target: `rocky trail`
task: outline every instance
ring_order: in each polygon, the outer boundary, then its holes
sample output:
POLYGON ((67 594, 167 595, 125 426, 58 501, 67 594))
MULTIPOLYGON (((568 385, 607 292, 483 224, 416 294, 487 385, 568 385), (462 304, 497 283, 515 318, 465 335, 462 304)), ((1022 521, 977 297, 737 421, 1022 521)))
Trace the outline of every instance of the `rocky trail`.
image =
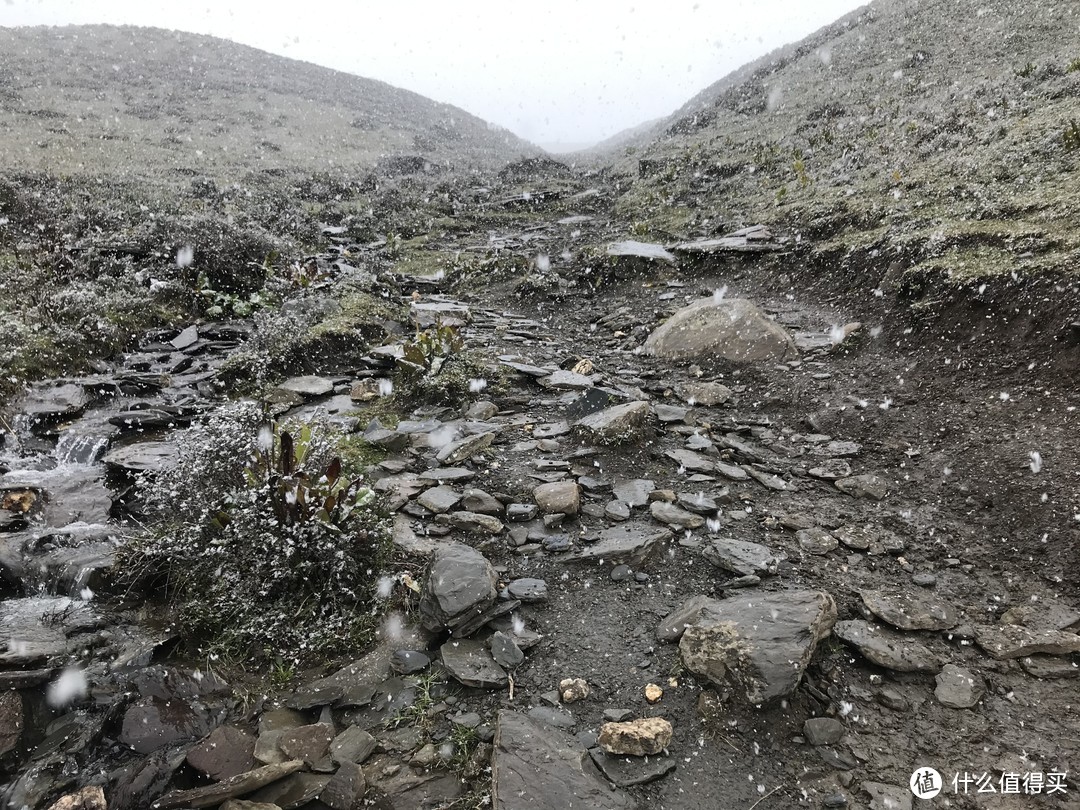
MULTIPOLYGON (((0 461, 0 639, 0 764, 6 807, 303 808, 537 807, 908 808, 919 803, 908 783, 918 769, 941 772, 943 801, 954 807, 1077 807, 1076 677, 1080 676, 1080 594, 1076 587, 1076 419, 1072 393, 1019 353, 1007 365, 925 338, 917 345, 898 315, 776 282, 791 245, 761 228, 669 247, 634 242, 600 214, 539 222, 533 210, 475 245, 528 263, 544 285, 397 273, 379 277, 386 292, 408 306, 412 326, 452 325, 487 367, 463 402, 402 413, 399 421, 360 419, 358 408, 384 396, 404 339, 373 342, 358 368, 330 368, 288 380, 263 395, 281 418, 321 415, 386 454, 367 476, 394 515, 394 571, 377 647, 356 660, 277 684, 176 656, 163 615, 104 594, 116 548, 133 528, 136 475, 170 463, 178 432, 226 402, 220 368, 251 335, 248 322, 209 322, 147 335, 138 350, 90 377, 40 382, 21 400, 5 432, 0 461), (586 244, 602 252, 594 285, 574 258, 586 244)), ((336 251, 317 259, 329 266, 354 244, 335 234, 336 251)), ((441 235, 442 248, 472 239, 441 235)))

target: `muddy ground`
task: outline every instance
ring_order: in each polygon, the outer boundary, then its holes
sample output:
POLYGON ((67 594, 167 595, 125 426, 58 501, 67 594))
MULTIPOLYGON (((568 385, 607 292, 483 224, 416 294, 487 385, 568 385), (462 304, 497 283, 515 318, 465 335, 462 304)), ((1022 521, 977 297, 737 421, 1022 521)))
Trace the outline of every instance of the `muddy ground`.
MULTIPOLYGON (((976 626, 1009 621, 1062 630, 1080 622, 1080 508, 1076 385, 1078 349, 1070 301, 1047 295, 1043 280, 943 289, 933 303, 914 313, 882 267, 868 259, 833 269, 806 243, 763 255, 728 255, 667 263, 607 261, 604 246, 628 234, 607 208, 614 194, 585 195, 579 212, 569 192, 587 192, 598 180, 561 176, 562 200, 548 212, 540 199, 519 213, 487 203, 456 210, 456 227, 432 230, 418 250, 390 257, 380 245, 366 254, 375 270, 400 268, 395 291, 405 302, 445 295, 469 305, 475 318, 462 334, 495 370, 500 356, 515 355, 534 365, 570 367, 588 359, 603 385, 641 390, 655 404, 688 406, 673 390, 690 381, 718 381, 734 390, 733 398, 717 407, 691 406, 685 417, 650 428, 640 442, 580 456, 578 439, 561 435, 552 449, 524 448, 536 426, 565 420, 573 392, 541 388, 533 378, 503 370, 500 384, 487 391, 503 424, 494 446, 469 462, 477 474, 469 485, 531 504, 537 461, 568 461, 598 479, 651 479, 658 490, 730 492, 715 527, 677 531, 659 555, 615 579, 611 565, 568 561, 565 554, 517 547, 506 532, 483 540, 456 531, 452 537, 482 549, 504 582, 527 576, 547 581, 547 601, 521 606, 520 617, 543 638, 513 675, 513 691, 455 688, 454 712, 477 712, 485 725, 496 726, 498 710, 546 708, 563 677, 584 678, 592 696, 569 706, 568 730, 583 747, 613 709, 671 720, 674 769, 654 781, 625 788, 641 805, 660 808, 899 807, 912 800, 907 781, 918 767, 935 767, 947 781, 939 805, 965 808, 1080 807, 1080 787, 1072 776, 1080 751, 1076 720, 1077 654, 997 661, 974 642, 976 626), (860 590, 930 595, 954 606, 958 619, 947 631, 903 631, 943 662, 961 666, 986 692, 971 708, 949 708, 935 698, 935 672, 903 673, 875 665, 833 636, 822 642, 794 694, 776 705, 757 707, 686 672, 677 645, 656 639, 658 623, 690 597, 745 594, 729 574, 703 561, 700 550, 713 534, 763 544, 787 556, 776 573, 749 587, 768 594, 808 588, 833 595, 841 621, 867 617, 860 590), (675 309, 716 292, 755 301, 797 337, 803 350, 798 361, 740 366, 665 361, 639 351, 645 337, 675 309), (784 479, 784 492, 750 481, 686 481, 689 473, 666 455, 695 433, 715 439, 733 433, 762 453, 756 468, 784 479), (807 472, 821 460, 812 448, 828 440, 857 442, 851 472, 877 474, 888 486, 883 500, 853 498, 807 472), (1064 791, 1031 795, 954 794, 951 777, 1032 773, 1068 773, 1064 791), (881 544, 810 554, 798 543, 795 528, 865 526, 881 544), (415 275, 416 263, 470 250, 493 261, 491 272, 449 273, 441 280, 415 275), (811 746, 802 724, 816 716, 836 717, 844 728, 840 741, 811 746), (863 324, 842 342, 829 338, 836 326, 863 324), (663 687, 663 698, 653 706, 644 699, 648 683, 663 687), (556 219, 584 211, 593 219, 567 226, 556 219)), ((611 495, 586 489, 582 502, 598 506, 561 526, 576 549, 613 522, 602 512, 611 495)), ((469 801, 484 804, 490 770, 468 773, 469 801)), ((421 576, 425 559, 401 554, 394 564, 421 576)), ((399 459, 421 470, 431 459, 410 449, 399 459)), ((296 685, 332 671, 345 660, 296 676, 296 685)), ((291 691, 264 683, 268 708, 291 691)), ((502 797, 500 807, 521 807, 544 797, 502 797)), ((257 712, 236 712, 232 722, 251 727, 257 712)), ((385 754, 406 763, 412 753, 385 746, 385 754)), ((28 753, 10 773, 14 781, 35 755, 28 753)), ((326 368, 335 380, 350 378, 341 368, 326 368)), ((443 637, 425 637, 433 656, 443 637)), ((412 521, 421 536, 429 518, 412 521)), ((250 689, 259 680, 235 673, 250 689)))

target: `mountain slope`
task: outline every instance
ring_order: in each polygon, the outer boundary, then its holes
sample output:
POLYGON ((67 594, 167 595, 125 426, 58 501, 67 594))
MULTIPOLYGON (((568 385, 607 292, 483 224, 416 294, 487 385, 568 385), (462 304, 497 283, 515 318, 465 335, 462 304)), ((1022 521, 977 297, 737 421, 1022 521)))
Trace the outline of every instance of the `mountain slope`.
POLYGON ((1073 4, 1017 4, 1000 0, 879 0, 798 43, 779 50, 715 83, 669 119, 664 133, 636 155, 620 159, 615 167, 634 181, 619 205, 623 214, 649 227, 657 236, 709 235, 753 222, 775 223, 812 243, 834 260, 860 248, 898 258, 902 270, 928 270, 955 279, 1001 275, 1019 267, 1067 272, 1075 268, 1080 246, 1075 233, 1077 169, 1080 159, 1080 56, 1075 37, 1080 15, 1073 4))
POLYGON ((158 29, 96 25, 0 29, 0 168, 39 169, 61 173, 163 170, 171 172, 234 176, 243 170, 286 168, 310 172, 371 166, 383 156, 421 156, 434 164, 490 168, 537 149, 504 130, 496 128, 459 109, 389 85, 274 55, 217 38, 158 29))

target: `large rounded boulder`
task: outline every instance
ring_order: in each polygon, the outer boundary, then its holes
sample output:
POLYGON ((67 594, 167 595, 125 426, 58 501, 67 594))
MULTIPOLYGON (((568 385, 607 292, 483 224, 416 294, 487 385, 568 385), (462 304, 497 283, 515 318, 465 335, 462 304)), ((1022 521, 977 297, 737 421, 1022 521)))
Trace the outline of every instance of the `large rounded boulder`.
POLYGON ((784 329, 773 321, 753 302, 743 299, 718 299, 712 297, 696 301, 678 311, 647 338, 644 349, 651 354, 665 359, 698 361, 723 360, 739 363, 788 360, 798 357, 798 351, 792 338, 784 329))

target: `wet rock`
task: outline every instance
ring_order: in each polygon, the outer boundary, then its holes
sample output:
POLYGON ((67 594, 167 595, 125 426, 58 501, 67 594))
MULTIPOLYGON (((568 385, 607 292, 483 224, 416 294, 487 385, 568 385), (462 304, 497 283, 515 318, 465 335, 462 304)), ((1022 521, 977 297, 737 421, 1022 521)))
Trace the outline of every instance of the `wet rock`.
POLYGON ((283 810, 292 810, 303 807, 317 798, 331 781, 331 777, 308 773, 296 773, 286 778, 268 785, 255 792, 251 798, 256 801, 265 802, 279 807, 283 810))
POLYGON ((697 620, 684 631, 680 643, 681 659, 689 670, 719 686, 735 683, 747 702, 758 705, 790 695, 797 686, 819 642, 828 636, 837 616, 836 605, 831 595, 818 591, 789 591, 777 593, 737 596, 705 603, 697 620))
POLYGON ((12 690, 0 694, 0 758, 18 745, 24 728, 24 717, 22 697, 18 691, 12 690))
POLYGON ((311 768, 323 770, 325 765, 329 763, 329 747, 335 735, 333 726, 323 723, 316 723, 302 726, 284 731, 278 742, 279 749, 291 760, 302 760, 311 768))
POLYGON ((559 729, 569 730, 573 729, 576 724, 576 720, 571 712, 564 709, 546 706, 538 706, 529 710, 528 717, 531 719, 559 729))
POLYGON ((433 552, 436 544, 434 538, 418 536, 413 529, 411 521, 406 515, 398 514, 394 519, 392 534, 392 541, 393 545, 408 554, 413 554, 421 556, 427 556, 433 552))
POLYGON ((535 427, 532 434, 534 439, 539 439, 554 438, 571 433, 571 426, 566 420, 552 423, 539 425, 535 427))
POLYGON ((99 786, 87 786, 76 792, 65 796, 49 806, 48 810, 109 810, 103 788, 99 786))
POLYGON ((835 481, 839 479, 847 478, 851 476, 851 467, 846 461, 839 459, 829 459, 823 463, 809 469, 808 474, 812 477, 824 480, 835 481))
POLYGON ((780 562, 784 559, 784 555, 776 553, 761 544, 727 538, 712 538, 702 552, 704 557, 713 564, 727 571, 743 576, 775 575, 780 562))
POLYGON ((125 711, 119 741, 140 754, 148 754, 170 744, 196 739, 207 735, 213 727, 213 722, 208 712, 180 699, 166 699, 154 697, 141 700, 125 711))
POLYGON ((749 479, 748 473, 740 467, 722 462, 715 463, 715 471, 725 478, 734 481, 745 481, 749 479))
POLYGON ((874 530, 868 526, 845 526, 833 530, 832 534, 842 543, 847 547, 856 550, 865 550, 869 549, 875 536, 874 530))
POLYGON ((223 803, 225 800, 250 793, 264 786, 285 778, 301 770, 304 766, 303 761, 291 761, 262 767, 215 784, 189 790, 174 791, 155 801, 151 806, 152 810, 170 810, 186 806, 195 808, 210 807, 223 803))
POLYGON ((568 558, 577 561, 587 561, 602 560, 609 563, 639 566, 659 551, 665 542, 671 539, 673 533, 669 530, 636 523, 627 523, 601 530, 599 540, 568 558))
POLYGON ((499 689, 507 684, 507 675, 504 669, 496 662, 483 642, 470 639, 452 639, 441 645, 440 654, 443 665, 451 676, 464 685, 476 688, 491 689, 499 689))
POLYGON ((478 551, 462 544, 453 543, 443 545, 436 549, 421 593, 420 606, 421 619, 424 626, 433 631, 446 627, 454 627, 481 611, 494 602, 496 595, 496 574, 487 559, 478 551))
POLYGON ((618 787, 627 787, 656 781, 674 770, 677 766, 676 759, 668 756, 654 756, 633 759, 611 755, 598 748, 590 748, 589 753, 593 761, 608 780, 618 787))
POLYGON ((82 385, 70 383, 52 386, 44 385, 35 387, 19 404, 19 410, 36 422, 50 422, 73 418, 83 412, 91 402, 91 397, 82 385))
POLYGON ((850 496, 862 499, 880 501, 884 499, 888 492, 888 485, 884 478, 875 474, 861 474, 836 480, 834 484, 840 491, 850 496))
POLYGON ((657 627, 656 634, 659 641, 670 642, 678 641, 682 636, 686 628, 696 623, 704 614, 706 607, 716 611, 718 600, 702 595, 698 595, 688 599, 678 608, 663 619, 657 627))
POLYGON ((586 442, 597 445, 612 446, 642 442, 648 434, 651 422, 655 415, 649 402, 638 400, 609 407, 578 420, 574 425, 575 432, 586 442))
POLYGON ((410 304, 410 317, 419 329, 425 329, 439 325, 451 327, 462 327, 472 322, 472 313, 466 305, 457 302, 445 301, 439 301, 419 302, 415 301, 410 304))
POLYGON ((560 681, 559 686, 559 695, 562 702, 567 704, 577 702, 588 697, 591 692, 589 685, 584 679, 578 678, 565 678, 560 681))
POLYGON ((572 479, 539 485, 533 491, 533 495, 541 514, 556 514, 577 515, 580 510, 580 490, 578 484, 572 479))
POLYGON ((548 388, 563 390, 581 390, 592 388, 594 384, 591 377, 568 370, 561 369, 539 379, 539 383, 548 388))
POLYGON ((1054 630, 1037 630, 1017 625, 975 625, 974 632, 976 643, 993 658, 1000 660, 1013 659, 1040 653, 1051 655, 1066 655, 1080 652, 1080 635, 1069 632, 1054 630))
POLYGON ((451 467, 477 454, 491 445, 495 437, 495 432, 487 432, 468 436, 449 443, 436 453, 437 460, 442 464, 451 467))
POLYGON ((862 783, 861 787, 872 798, 868 810, 912 810, 912 803, 913 795, 908 786, 899 786, 892 784, 879 783, 866 781, 862 783))
POLYGON ((394 672, 400 675, 407 675, 422 671, 428 667, 431 661, 430 657, 422 652, 411 650, 396 650, 392 655, 390 660, 391 666, 394 672))
POLYGON ((351 810, 359 806, 367 789, 367 784, 365 776, 359 764, 346 762, 341 765, 319 795, 318 800, 333 810, 351 810))
POLYGON ((843 724, 834 718, 820 717, 807 719, 803 726, 803 734, 809 744, 814 746, 831 745, 838 743, 845 732, 843 724))
POLYGON ((186 762, 196 770, 206 775, 215 781, 221 781, 249 771, 255 767, 254 752, 256 740, 253 736, 232 726, 219 726, 204 740, 187 752, 186 762))
POLYGON ((647 505, 649 494, 657 488, 652 480, 641 479, 615 480, 612 491, 616 499, 630 507, 641 507, 647 505))
POLYGON ((524 654, 514 639, 512 635, 501 631, 497 631, 489 638, 489 645, 492 657, 499 666, 509 670, 515 670, 524 660, 524 654))
POLYGON ((432 513, 441 514, 453 509, 462 499, 462 493, 449 486, 442 485, 430 488, 422 493, 417 497, 416 502, 432 513))
POLYGON ((689 412, 689 408, 659 403, 652 408, 658 421, 663 424, 682 423, 686 423, 689 412))
POLYGON ((705 518, 700 515, 689 512, 675 505, 656 500, 650 506, 650 511, 653 517, 660 522, 676 528, 695 529, 705 525, 705 518))
POLYGON ((731 389, 719 383, 694 381, 679 384, 674 387, 675 392, 685 401, 692 405, 711 407, 722 405, 730 399, 733 393, 731 389))
POLYGON ((930 672, 940 670, 941 660, 922 644, 889 628, 879 626, 860 620, 838 621, 833 628, 833 634, 842 641, 854 647, 868 660, 879 666, 899 672, 930 672))
POLYGON ((1026 673, 1034 677, 1045 679, 1071 679, 1080 677, 1080 660, 1049 655, 1037 654, 1021 658, 1019 663, 1026 673))
POLYGON ((598 741, 600 746, 606 753, 618 756, 630 756, 641 757, 659 754, 669 746, 672 738, 673 730, 671 723, 667 720, 659 717, 650 717, 624 722, 611 722, 602 724, 598 741))
POLYGON ((616 499, 607 503, 604 508, 604 516, 614 521, 621 522, 629 519, 631 514, 629 505, 616 499))
MULTIPOLYGON (((391 654, 384 648, 377 649, 328 676, 303 685, 297 689, 287 703, 291 709, 302 710, 333 704, 339 707, 365 705, 371 701, 376 686, 387 678, 390 672, 389 659, 391 654)), ((287 722, 281 727, 292 728, 298 725, 286 719, 291 715, 281 715, 287 722)), ((262 720, 266 721, 268 713, 264 713, 262 720)))
POLYGON ((564 732, 515 712, 500 711, 497 719, 494 752, 492 760, 492 810, 535 810, 539 808, 589 807, 593 810, 629 810, 637 805, 628 795, 617 789, 613 791, 597 773, 593 764, 574 739, 564 732))
POLYGON ((67 639, 78 631, 93 629, 101 625, 101 620, 88 604, 65 597, 25 597, 0 601, 0 638, 6 642, 6 652, 0 652, 0 664, 8 666, 21 666, 62 656, 78 644, 67 639))
POLYGON ((357 726, 350 726, 335 737, 330 746, 330 754, 333 761, 339 764, 352 763, 363 763, 374 751, 377 745, 377 740, 368 732, 357 726))
POLYGON ((1012 607, 1003 613, 1000 620, 1000 624, 1011 624, 1024 626, 1034 630, 1048 629, 1053 630, 1066 630, 1071 632, 1080 627, 1080 612, 1060 602, 1050 603, 1043 602, 1038 604, 1023 604, 1012 607))
POLYGON ((457 511, 449 514, 449 525, 472 534, 500 535, 505 528, 501 520, 491 515, 465 511, 457 511))
POLYGON ((739 363, 771 360, 782 361, 798 357, 798 351, 790 335, 752 302, 742 299, 718 299, 711 297, 698 300, 678 311, 646 339, 644 348, 651 354, 669 360, 712 360, 719 359, 739 363))
POLYGON ((299 395, 305 399, 312 399, 327 396, 333 393, 334 385, 332 380, 322 377, 310 375, 291 378, 277 386, 282 389, 299 395))
POLYGON ((839 545, 838 540, 825 529, 816 528, 803 529, 796 532, 796 537, 801 549, 810 554, 822 556, 826 555, 839 545))
POLYGON ((257 802, 240 799, 230 799, 221 806, 218 810, 282 810, 279 806, 275 804, 264 802, 257 802))
POLYGON ((712 460, 698 453, 681 448, 666 451, 664 455, 678 463, 680 467, 688 471, 695 472, 704 472, 706 473, 715 471, 716 465, 712 460))
POLYGON ((982 681, 967 670, 952 664, 946 664, 936 678, 935 696, 940 703, 948 708, 962 709, 971 708, 976 705, 985 693, 985 687, 982 681))
POLYGON ((862 590, 860 595, 864 604, 869 611, 882 620, 895 627, 905 630, 945 630, 953 627, 959 622, 954 606, 931 596, 920 593, 906 592, 888 593, 878 590, 862 590))
POLYGON ((793 485, 781 478, 777 475, 763 471, 744 464, 744 469, 749 476, 768 489, 775 491, 788 491, 794 488, 793 485))
POLYGON ((468 488, 464 492, 460 507, 465 511, 496 516, 502 515, 505 511, 503 504, 492 495, 480 489, 468 488))
MULTIPOLYGON (((680 507, 694 513, 707 516, 715 515, 719 508, 718 500, 698 491, 697 493, 678 493, 677 502, 680 507)), ((731 501, 726 488, 721 495, 721 500, 731 501)))
POLYGON ((469 480, 475 477, 475 472, 467 468, 455 467, 441 467, 426 471, 416 476, 421 482, 433 482, 440 484, 459 482, 469 480))
POLYGON ((535 519, 538 513, 538 507, 534 504, 510 504, 507 508, 507 519, 512 522, 522 522, 535 519))
POLYGON ((528 603, 533 603, 547 601, 547 584, 543 579, 529 578, 519 578, 509 583, 507 590, 510 597, 528 603))
POLYGON ((154 441, 136 443, 113 448, 103 456, 102 461, 109 467, 131 474, 154 472, 172 463, 177 453, 176 445, 169 442, 159 442, 154 441))

